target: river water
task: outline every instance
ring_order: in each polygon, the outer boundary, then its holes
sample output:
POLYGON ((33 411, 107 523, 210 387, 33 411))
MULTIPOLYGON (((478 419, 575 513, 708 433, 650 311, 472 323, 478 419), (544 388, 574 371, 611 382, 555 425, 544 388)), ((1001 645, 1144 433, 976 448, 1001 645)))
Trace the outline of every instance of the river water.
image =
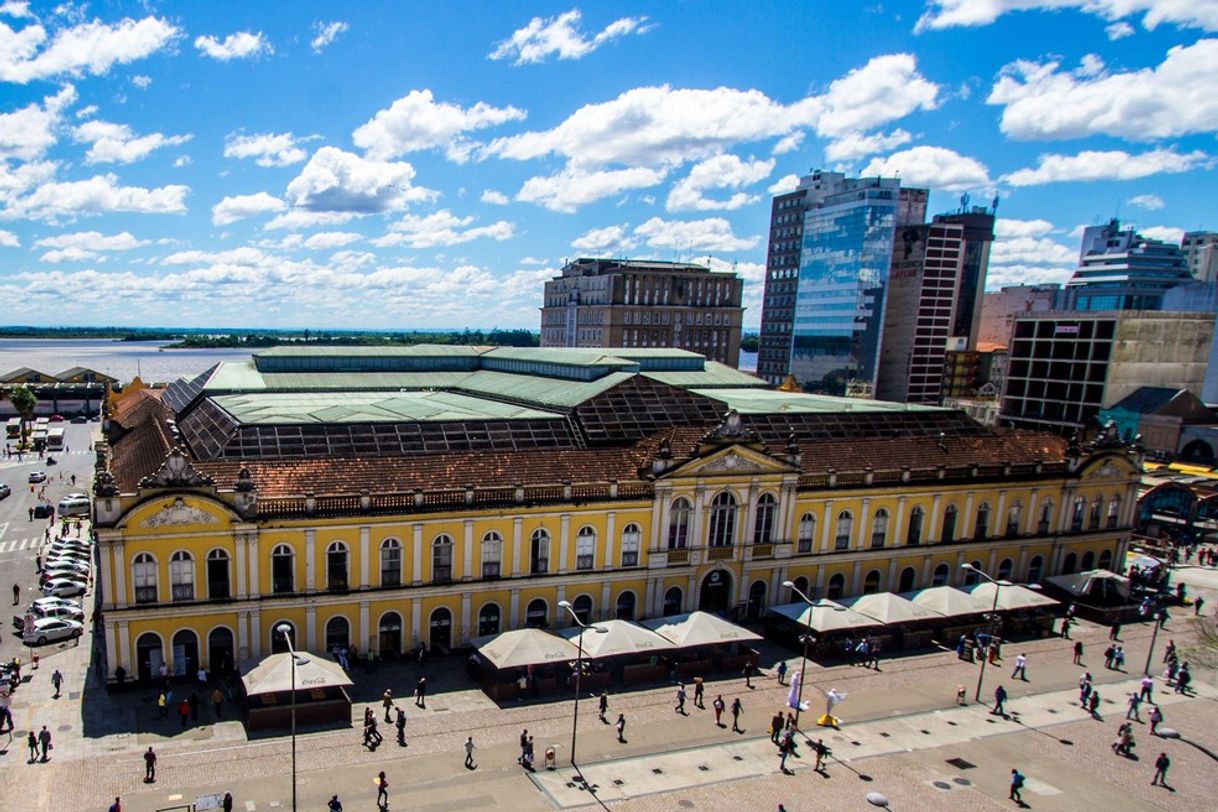
MULTIPOLYGON (((0 373, 5 373, 20 367, 27 367, 53 376, 74 366, 86 367, 127 382, 138 373, 146 383, 171 382, 179 378, 197 375, 221 361, 249 360, 251 351, 239 349, 219 349, 161 350, 167 342, 148 341, 140 342, 126 342, 103 339, 0 339, 0 373)), ((741 352, 740 367, 746 371, 755 371, 757 359, 756 353, 741 352)))

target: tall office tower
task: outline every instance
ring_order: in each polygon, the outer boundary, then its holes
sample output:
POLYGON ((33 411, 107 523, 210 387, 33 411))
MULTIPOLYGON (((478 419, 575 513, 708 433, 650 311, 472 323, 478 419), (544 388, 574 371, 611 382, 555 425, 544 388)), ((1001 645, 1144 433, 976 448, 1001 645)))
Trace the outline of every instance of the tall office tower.
POLYGON ((705 266, 674 262, 579 258, 565 265, 560 275, 545 283, 541 322, 541 347, 683 348, 734 367, 738 366, 741 336, 742 308, 742 280, 735 273, 713 272, 705 266))
POLYGON ((872 392, 875 383, 894 238, 897 227, 924 221, 928 190, 901 188, 898 178, 847 178, 843 173, 818 171, 803 177, 795 191, 777 196, 773 202, 758 374, 776 384, 789 374, 810 391, 834 394, 872 392))
POLYGON ((1183 238, 1181 247, 1186 256, 1186 263, 1191 276, 1198 281, 1207 282, 1218 281, 1218 232, 1208 231, 1186 232, 1183 238))
POLYGON ((1009 347, 1014 319, 1021 315, 1058 309, 1066 309, 1063 290, 1058 283, 1006 286, 997 291, 988 292, 983 295, 982 316, 977 339, 978 349, 987 351, 995 347, 1009 347))
POLYGON ((1164 291, 1191 279, 1184 253, 1180 246, 1144 237, 1131 228, 1121 229, 1119 220, 1114 218, 1104 225, 1088 227, 1083 233, 1079 265, 1066 288, 1070 308, 1082 311, 1131 310, 1160 310, 1164 291))

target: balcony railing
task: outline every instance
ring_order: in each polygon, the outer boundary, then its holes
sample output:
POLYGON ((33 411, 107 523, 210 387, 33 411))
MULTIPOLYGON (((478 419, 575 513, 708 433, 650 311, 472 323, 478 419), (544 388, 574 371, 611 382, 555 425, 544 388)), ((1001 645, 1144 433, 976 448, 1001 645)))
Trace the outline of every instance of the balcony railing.
POLYGON ((194 589, 193 584, 173 584, 171 591, 172 601, 177 602, 190 601, 194 601, 194 589))
POLYGON ((500 577, 500 562, 482 562, 482 579, 494 579, 500 577))
POLYGON ((638 565, 638 560, 639 556, 637 551, 628 551, 622 553, 621 562, 621 568, 634 567, 638 565))
POLYGON ((149 603, 157 603, 157 590, 156 586, 135 586, 134 591, 136 604, 149 603))
POLYGON ((668 565, 684 565, 689 563, 689 549, 669 549, 666 555, 668 565))
POLYGON ((576 561, 576 566, 577 570, 589 570, 593 568, 594 564, 594 555, 578 555, 576 561))
POLYGON ((272 578, 272 591, 276 594, 289 594, 294 592, 293 578, 287 577, 285 578, 272 578))
POLYGON ((756 559, 773 558, 774 550, 773 544, 765 543, 767 544, 756 544, 752 546, 752 557, 756 559))
POLYGON ((452 581, 452 569, 451 565, 433 565, 433 583, 446 583, 452 581))
POLYGON ((530 574, 546 574, 548 571, 548 558, 535 558, 531 560, 530 574))
POLYGON ((400 568, 394 568, 392 569, 382 570, 381 577, 381 586, 400 586, 402 582, 400 568))
POLYGON ((733 547, 728 546, 722 547, 711 547, 707 548, 707 560, 712 561, 725 560, 733 557, 733 547))

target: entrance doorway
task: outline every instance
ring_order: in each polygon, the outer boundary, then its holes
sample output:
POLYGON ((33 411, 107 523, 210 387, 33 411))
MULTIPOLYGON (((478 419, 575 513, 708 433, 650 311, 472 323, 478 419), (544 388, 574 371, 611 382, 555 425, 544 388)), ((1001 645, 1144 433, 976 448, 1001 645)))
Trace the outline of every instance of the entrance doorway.
POLYGON ((750 622, 755 622, 759 620, 765 606, 766 596, 768 585, 763 581, 758 580, 751 584, 749 594, 747 608, 747 620, 750 622))
POLYGON ((172 640, 172 669, 174 677, 184 677, 189 678, 196 674, 199 666, 199 651, 198 638, 192 630, 184 629, 175 633, 172 640))
POLYGON ((224 627, 217 627, 210 632, 208 638, 208 668, 213 674, 220 675, 226 674, 232 669, 234 661, 234 648, 232 631, 224 627))
POLYGON ((452 616, 449 609, 442 607, 437 609, 432 613, 429 624, 429 648, 434 652, 448 653, 451 647, 451 634, 452 616))
POLYGON ((160 637, 152 633, 144 633, 137 639, 136 650, 136 655, 139 681, 147 683, 153 680, 154 676, 159 675, 159 669, 164 661, 162 643, 160 637))
POLYGON ((402 618, 397 612, 387 612, 380 618, 378 633, 379 654, 382 659, 395 659, 402 653, 402 618))
POLYGON ((699 602, 699 610, 725 616, 728 612, 731 605, 731 576, 725 570, 714 570, 704 577, 701 586, 699 602))

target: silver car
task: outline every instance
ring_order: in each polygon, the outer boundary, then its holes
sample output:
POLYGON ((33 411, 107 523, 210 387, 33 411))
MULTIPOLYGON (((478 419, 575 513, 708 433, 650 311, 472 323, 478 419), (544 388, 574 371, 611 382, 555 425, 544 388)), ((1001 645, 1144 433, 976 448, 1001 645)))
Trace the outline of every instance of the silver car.
POLYGON ((81 636, 84 630, 83 624, 72 620, 57 618, 42 618, 33 620, 32 626, 25 631, 22 636, 23 643, 27 645, 41 645, 58 640, 75 638, 81 636))
POLYGON ((87 585, 84 580, 74 577, 53 578, 42 585, 41 590, 44 596, 70 597, 82 595, 87 591, 87 585))

